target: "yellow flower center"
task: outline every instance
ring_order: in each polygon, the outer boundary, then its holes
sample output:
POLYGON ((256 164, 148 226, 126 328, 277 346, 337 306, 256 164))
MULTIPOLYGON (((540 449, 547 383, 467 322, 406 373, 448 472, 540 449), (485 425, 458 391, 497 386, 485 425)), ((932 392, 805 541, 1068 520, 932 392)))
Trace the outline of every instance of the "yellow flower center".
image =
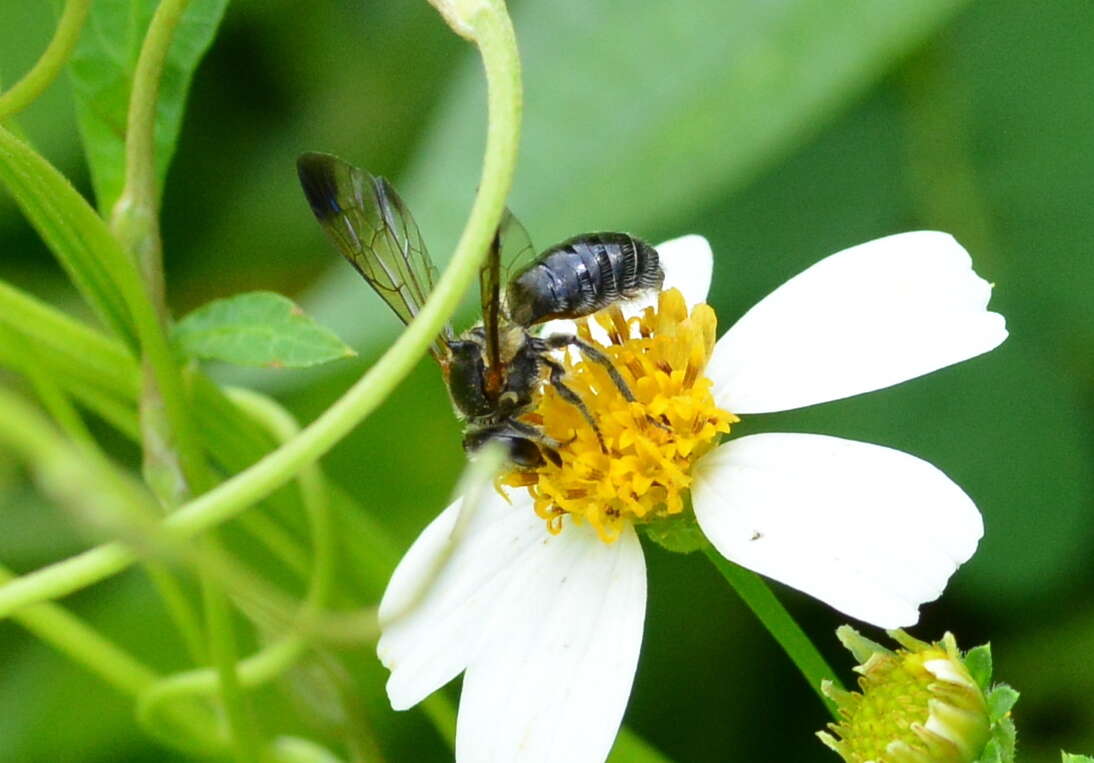
POLYGON ((690 313, 678 289, 661 292, 657 308, 647 307, 640 316, 626 319, 617 306, 591 316, 607 331, 610 341, 606 345, 593 338, 587 319, 577 321, 579 337, 603 350, 636 398, 628 402, 602 365, 578 357, 565 359, 565 383, 581 398, 602 432, 604 449, 580 411, 546 384, 534 410, 523 417, 562 445, 557 450, 561 462, 503 475, 499 484, 530 489, 536 511, 553 534, 561 531, 565 515, 590 523, 604 542, 614 542, 626 522, 648 522, 684 512, 684 492, 691 487, 691 465, 714 445, 717 437, 727 432, 738 418, 714 405, 710 381, 703 374, 715 343, 716 317, 709 305, 699 304, 690 313))

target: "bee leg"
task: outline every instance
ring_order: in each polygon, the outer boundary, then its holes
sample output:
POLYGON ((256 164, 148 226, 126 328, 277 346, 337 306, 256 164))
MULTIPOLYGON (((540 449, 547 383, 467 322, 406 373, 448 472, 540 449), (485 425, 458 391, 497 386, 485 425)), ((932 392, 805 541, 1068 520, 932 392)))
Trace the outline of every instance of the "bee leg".
POLYGON ((628 402, 634 402, 635 398, 631 390, 610 359, 594 346, 573 335, 567 334, 553 334, 545 338, 545 342, 550 349, 562 349, 573 345, 586 357, 604 368, 607 372, 613 383, 628 402))
POLYGON ((560 441, 551 437, 538 427, 515 419, 510 418, 506 420, 506 426, 511 430, 539 443, 555 449, 559 448, 573 441, 573 438, 566 441, 560 441))
POLYGON ((551 437, 537 427, 514 419, 508 419, 506 423, 509 429, 538 445, 542 453, 557 466, 561 466, 562 460, 558 453, 558 449, 576 439, 576 434, 565 442, 561 442, 551 437))
POLYGON ((600 428, 584 403, 577 394, 564 383, 565 370, 563 366, 551 359, 543 357, 542 361, 550 370, 550 383, 563 399, 578 409, 594 431, 602 451, 606 453, 607 449, 600 428))
MULTIPOLYGON (((573 335, 563 334, 555 334, 545 338, 548 347, 555 349, 560 349, 570 346, 576 347, 585 357, 603 367, 607 372, 614 385, 628 402, 635 402, 635 397, 626 382, 608 357, 594 346, 573 335)), ((667 431, 671 431, 669 427, 659 420, 647 415, 647 419, 652 425, 667 431)))

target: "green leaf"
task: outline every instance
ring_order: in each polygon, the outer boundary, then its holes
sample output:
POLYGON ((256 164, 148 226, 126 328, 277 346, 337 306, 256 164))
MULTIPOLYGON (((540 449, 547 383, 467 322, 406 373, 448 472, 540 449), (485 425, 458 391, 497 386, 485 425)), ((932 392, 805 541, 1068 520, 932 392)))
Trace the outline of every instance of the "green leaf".
POLYGON ((990 644, 985 644, 971 649, 964 655, 964 664, 979 687, 986 691, 990 684, 992 672, 992 660, 990 644))
POLYGON ((355 355, 334 333, 318 324, 302 312, 298 306, 286 297, 272 292, 251 292, 213 301, 188 314, 174 329, 174 339, 189 356, 248 366, 287 367, 301 368, 355 355))
POLYGON ((135 267, 101 219, 63 175, 29 146, 0 127, 0 181, 9 191, 29 221, 46 243, 83 297, 103 323, 133 348, 137 345, 129 309, 118 285, 122 269, 135 267))
POLYGON ((1000 721, 1013 707, 1019 698, 1019 693, 1011 687, 1005 684, 999 684, 993 688, 987 697, 989 716, 992 722, 1000 721))
MULTIPOLYGON (((156 0, 95 0, 86 27, 69 65, 78 124, 85 147, 99 209, 108 213, 122 191, 125 170, 124 147, 131 80, 145 32, 157 4, 156 0)), ((161 187, 173 154, 181 125, 187 95, 193 73, 212 41, 227 4, 227 0, 192 0, 176 29, 165 63, 158 96, 155 137, 157 178, 161 187)))
POLYGON ((1074 754, 1061 751, 1061 763, 1094 763, 1094 757, 1078 754, 1074 754))

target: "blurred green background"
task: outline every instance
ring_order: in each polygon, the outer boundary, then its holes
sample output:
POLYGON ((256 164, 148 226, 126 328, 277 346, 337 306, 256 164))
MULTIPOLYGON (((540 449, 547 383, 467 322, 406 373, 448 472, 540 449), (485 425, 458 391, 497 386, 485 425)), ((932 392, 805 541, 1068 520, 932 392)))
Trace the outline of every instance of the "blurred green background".
MULTIPOLYGON (((979 273, 996 284, 992 307, 1006 316, 1011 336, 998 351, 895 388, 798 412, 748 418, 736 431, 819 431, 898 447, 938 465, 973 496, 985 517, 986 538, 939 602, 926 607, 914 635, 933 639, 952 629, 963 647, 992 641, 997 676, 1023 692, 1015 713, 1022 761, 1055 761, 1060 748, 1094 753, 1094 505, 1094 386, 1094 97, 1094 6, 1088 1, 687 0, 669 4, 605 0, 524 0, 511 6, 524 60, 526 105, 522 150, 511 205, 540 246, 589 229, 627 229, 653 242, 693 231, 710 238, 716 257, 712 303, 726 328, 761 296, 829 252, 879 236, 922 227, 950 231, 971 250, 979 273)), ((337 397, 396 335, 398 323, 327 245, 301 197, 292 163, 302 150, 326 150, 393 180, 411 206, 437 261, 445 261, 475 189, 484 131, 482 78, 471 47, 451 34, 426 2, 236 0, 197 75, 163 202, 169 299, 176 315, 233 292, 267 288, 288 293, 360 351, 360 358, 311 371, 211 369, 217 378, 272 391, 306 422, 337 397)), ((701 556, 679 557, 649 547, 650 587, 646 636, 626 723, 676 761, 835 760, 812 736, 826 715, 777 647, 701 556)), ((396 394, 323 462, 329 475, 404 548, 446 501, 463 463, 457 427, 436 369, 425 360, 396 394)), ((170 755, 136 729, 130 703, 8 621, 0 623, 0 761, 161 761, 170 755)), ((72 597, 68 604, 154 665, 167 669, 182 663, 165 616, 141 573, 131 572, 72 597)), ((66 516, 35 497, 23 474, 0 457, 0 561, 21 572, 33 569, 86 546, 66 516)), ((383 672, 366 648, 338 656, 390 760, 444 760, 450 753, 418 713, 393 714, 382 701, 383 672)), ((0 194, 0 276, 81 316, 87 313, 12 201, 0 194)), ((91 192, 65 79, 17 120, 39 149, 87 193, 91 192)), ((44 3, 8 0, 0 5, 0 82, 11 83, 32 64, 50 36, 55 17, 44 3)), ((779 587, 782 599, 848 681, 850 661, 832 635, 841 618, 808 597, 779 587)), ((281 686, 264 713, 268 725, 312 733, 281 686)), ((118 457, 133 459, 132 446, 113 444, 118 457)), ((340 528, 352 555, 352 524, 340 528)), ((364 605, 378 591, 358 585, 364 605)))

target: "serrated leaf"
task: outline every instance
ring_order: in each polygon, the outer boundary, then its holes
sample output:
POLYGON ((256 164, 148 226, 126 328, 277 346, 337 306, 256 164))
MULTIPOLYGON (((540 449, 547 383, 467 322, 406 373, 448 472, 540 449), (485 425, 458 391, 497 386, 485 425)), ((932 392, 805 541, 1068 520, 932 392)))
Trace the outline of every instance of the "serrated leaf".
MULTIPOLYGON (((132 77, 146 30, 158 3, 154 0, 97 0, 92 6, 84 31, 69 63, 69 72, 78 124, 86 152, 99 209, 108 212, 120 194, 124 179, 124 143, 132 77)), ((227 0, 192 0, 175 30, 165 63, 156 108, 155 153, 157 179, 161 187, 177 141, 187 95, 194 70, 211 43, 227 5, 227 0)))
POLYGON ((993 668, 990 643, 971 648, 964 656, 964 664, 977 684, 982 690, 987 691, 989 687, 993 668))
POLYGON ((287 367, 299 368, 311 366, 354 355, 354 351, 344 344, 333 332, 318 324, 289 299, 273 292, 251 292, 216 300, 196 309, 181 320, 174 329, 174 338, 179 347, 189 356, 248 366, 287 367))
POLYGON ((999 684, 993 688, 987 697, 989 717, 993 723, 1003 718, 1013 707, 1018 700, 1020 695, 1017 691, 1008 685, 1004 684, 999 684))

